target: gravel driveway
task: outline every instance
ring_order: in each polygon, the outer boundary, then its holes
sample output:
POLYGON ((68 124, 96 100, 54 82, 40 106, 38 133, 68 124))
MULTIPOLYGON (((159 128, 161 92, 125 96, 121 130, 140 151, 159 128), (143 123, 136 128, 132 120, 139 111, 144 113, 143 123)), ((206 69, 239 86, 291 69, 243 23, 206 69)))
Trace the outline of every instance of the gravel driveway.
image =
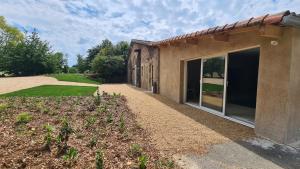
POLYGON ((29 76, 27 77, 14 77, 0 78, 0 94, 8 93, 11 92, 19 90, 33 87, 43 85, 66 85, 85 86, 96 86, 98 85, 84 83, 70 82, 59 81, 56 79, 52 77, 42 76, 29 76))
POLYGON ((138 123, 149 132, 154 144, 161 152, 173 154, 174 159, 179 166, 188 169, 254 169, 262 168, 269 169, 278 169, 287 168, 296 169, 300 168, 300 149, 298 150, 285 145, 280 145, 262 138, 257 138, 254 133, 253 129, 241 125, 183 104, 178 104, 160 95, 155 95, 137 88, 124 84, 115 84, 111 85, 101 85, 100 90, 112 93, 120 93, 126 96, 129 106, 137 116, 138 123))
POLYGON ((111 85, 101 85, 99 89, 110 93, 114 92, 124 94, 128 101, 129 106, 137 115, 139 124, 144 128, 148 129, 152 137, 154 145, 156 143, 157 148, 165 152, 174 154, 180 152, 196 152, 199 154, 207 152, 211 145, 223 143, 233 140, 239 140, 251 137, 253 136, 253 129, 237 124, 202 111, 183 104, 178 104, 169 100, 159 95, 155 95, 130 86, 125 84, 116 84, 111 85))

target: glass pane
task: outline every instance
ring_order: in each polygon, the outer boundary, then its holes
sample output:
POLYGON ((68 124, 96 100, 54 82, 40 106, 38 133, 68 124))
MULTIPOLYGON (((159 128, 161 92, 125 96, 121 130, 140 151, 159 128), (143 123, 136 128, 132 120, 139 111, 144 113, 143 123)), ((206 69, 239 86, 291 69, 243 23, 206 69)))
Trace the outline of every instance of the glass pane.
POLYGON ((204 59, 203 62, 203 68, 202 89, 202 101, 201 105, 208 108, 213 109, 217 111, 222 112, 223 108, 223 104, 224 84, 224 77, 225 61, 225 57, 215 57, 217 58, 204 59))

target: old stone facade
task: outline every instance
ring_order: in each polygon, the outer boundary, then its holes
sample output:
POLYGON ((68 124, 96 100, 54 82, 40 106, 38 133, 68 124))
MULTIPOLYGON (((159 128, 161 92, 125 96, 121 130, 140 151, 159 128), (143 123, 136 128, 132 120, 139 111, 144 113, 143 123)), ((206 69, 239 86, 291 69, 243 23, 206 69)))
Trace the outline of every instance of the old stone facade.
POLYGON ((158 88, 159 82, 159 49, 156 47, 152 46, 150 41, 132 40, 130 49, 129 53, 128 66, 128 83, 141 88, 158 93, 159 87, 158 88))

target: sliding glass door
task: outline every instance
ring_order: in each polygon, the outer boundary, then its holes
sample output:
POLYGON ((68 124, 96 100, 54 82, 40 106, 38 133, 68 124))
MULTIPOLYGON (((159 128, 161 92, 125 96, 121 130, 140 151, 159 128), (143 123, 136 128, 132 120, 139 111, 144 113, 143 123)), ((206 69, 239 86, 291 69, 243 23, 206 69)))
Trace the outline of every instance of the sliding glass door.
POLYGON ((202 79, 201 102, 201 106, 210 109, 214 110, 218 112, 222 113, 224 108, 223 106, 224 92, 224 86, 225 64, 225 57, 215 57, 213 58, 203 59, 202 74, 202 79))

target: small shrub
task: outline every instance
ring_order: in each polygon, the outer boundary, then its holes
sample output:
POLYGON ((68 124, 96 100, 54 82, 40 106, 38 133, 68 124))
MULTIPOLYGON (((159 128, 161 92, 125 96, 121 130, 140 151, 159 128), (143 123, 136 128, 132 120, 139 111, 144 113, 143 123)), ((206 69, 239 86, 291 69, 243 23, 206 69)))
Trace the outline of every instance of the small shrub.
POLYGON ((96 137, 92 137, 92 138, 89 142, 87 146, 91 148, 94 148, 92 147, 96 146, 97 142, 97 138, 96 137))
POLYGON ((142 147, 138 144, 132 144, 130 148, 130 154, 133 156, 140 156, 142 153, 142 147))
POLYGON ((59 135, 61 135, 62 141, 68 141, 68 139, 71 133, 72 135, 73 131, 73 130, 71 126, 66 118, 63 118, 62 123, 62 127, 61 127, 59 135))
POLYGON ((125 130, 125 124, 124 115, 122 112, 119 123, 119 129, 121 133, 122 131, 122 134, 125 130))
POLYGON ((166 159, 164 159, 156 161, 156 168, 174 168, 175 166, 175 165, 174 161, 166 159))
POLYGON ((99 92, 99 90, 97 90, 97 94, 95 99, 95 103, 98 107, 100 105, 101 101, 101 96, 99 92))
POLYGON ((104 167, 104 165, 103 154, 101 150, 98 150, 96 153, 96 169, 103 169, 104 167))
POLYGON ((45 146, 48 150, 50 150, 50 146, 53 138, 52 136, 53 130, 54 132, 54 127, 48 124, 47 125, 43 125, 45 126, 43 127, 46 132, 46 134, 44 138, 45 146))
POLYGON ((107 123, 112 123, 113 121, 113 115, 110 111, 110 113, 108 113, 106 119, 107 123))
POLYGON ((63 157, 64 160, 75 160, 78 156, 78 150, 72 147, 66 152, 66 153, 63 157))
POLYGON ((118 93, 118 94, 114 92, 113 91, 113 96, 112 94, 113 98, 116 98, 121 96, 121 93, 118 93))
POLYGON ((32 115, 30 115, 30 114, 26 112, 21 112, 23 113, 18 114, 16 119, 16 123, 19 124, 25 124, 31 121, 32 119, 32 115))
POLYGON ((48 109, 43 102, 38 102, 36 105, 37 110, 41 113, 45 113, 46 115, 49 111, 49 107, 48 109))
POLYGON ((139 169, 146 169, 146 166, 148 161, 148 157, 145 155, 140 155, 142 156, 138 157, 139 167, 139 169))
POLYGON ((6 111, 6 110, 9 106, 7 104, 3 103, 1 104, 0 105, 0 113, 6 111))
POLYGON ((86 121, 85 127, 88 128, 92 126, 96 121, 96 118, 93 116, 91 116, 87 118, 86 121))
POLYGON ((174 161, 170 160, 168 160, 165 164, 166 167, 169 168, 174 168, 175 166, 175 165, 174 161))
POLYGON ((66 151, 68 146, 67 147, 67 143, 69 139, 70 134, 72 134, 74 132, 71 126, 67 120, 66 118, 63 118, 62 122, 62 126, 60 130, 59 134, 56 139, 57 146, 58 148, 58 152, 57 154, 58 156, 62 154, 66 151))
POLYGON ((104 105, 100 106, 97 110, 97 112, 103 114, 101 113, 106 113, 107 111, 107 105, 104 105))

